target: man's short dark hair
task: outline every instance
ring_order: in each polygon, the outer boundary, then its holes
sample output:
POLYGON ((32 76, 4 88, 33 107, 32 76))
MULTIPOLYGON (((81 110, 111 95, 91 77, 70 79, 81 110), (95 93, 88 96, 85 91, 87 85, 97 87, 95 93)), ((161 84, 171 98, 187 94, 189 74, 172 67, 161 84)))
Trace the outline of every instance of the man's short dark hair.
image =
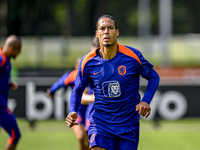
POLYGON ((117 26, 116 19, 113 17, 109 15, 105 15, 101 16, 97 21, 97 22, 96 26, 98 30, 98 21, 102 19, 103 18, 109 18, 113 20, 114 22, 115 28, 118 29, 117 26))

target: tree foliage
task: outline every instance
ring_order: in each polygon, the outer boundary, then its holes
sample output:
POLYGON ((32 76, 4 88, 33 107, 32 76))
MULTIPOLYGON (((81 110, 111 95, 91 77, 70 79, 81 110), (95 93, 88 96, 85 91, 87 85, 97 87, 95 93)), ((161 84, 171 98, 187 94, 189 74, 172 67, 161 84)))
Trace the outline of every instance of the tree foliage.
MULTIPOLYGON (((69 0, 16 0, 1 0, 0 3, 0 34, 3 35, 17 34, 18 35, 55 35, 78 36, 89 36, 93 35, 96 27, 96 21, 101 15, 105 14, 109 14, 115 17, 117 21, 120 30, 120 34, 126 36, 137 36, 138 24, 138 0, 69 0)), ((200 1, 174 0, 172 9, 173 27, 173 34, 178 34, 191 32, 196 33, 200 33, 199 23, 200 25, 200 15, 199 11, 200 1)), ((159 4, 159 0, 151 1, 151 34, 158 34, 159 18, 158 10, 159 4)))

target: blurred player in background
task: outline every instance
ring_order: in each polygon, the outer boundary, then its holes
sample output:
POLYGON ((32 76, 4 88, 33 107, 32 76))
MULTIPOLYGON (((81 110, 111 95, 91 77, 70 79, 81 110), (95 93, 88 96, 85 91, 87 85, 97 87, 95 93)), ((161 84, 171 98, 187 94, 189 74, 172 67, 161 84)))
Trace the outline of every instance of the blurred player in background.
POLYGON ((77 116, 77 111, 81 102, 82 93, 89 82, 92 83, 94 87, 94 92, 95 98, 93 110, 89 117, 90 121, 90 125, 88 129, 88 138, 90 142, 91 150, 137 150, 139 139, 139 121, 140 115, 147 117, 150 115, 151 109, 149 105, 159 85, 159 77, 151 64, 143 57, 141 52, 138 50, 129 46, 118 44, 117 37, 120 34, 116 24, 116 20, 111 15, 105 15, 98 18, 97 25, 96 36, 99 38, 100 46, 101 47, 85 55, 82 59, 80 63, 74 89, 71 94, 70 101, 70 112, 66 119, 66 124, 70 127, 76 125, 75 121, 77 116), (139 102, 139 82, 140 76, 148 80, 147 88, 143 98, 139 102))
MULTIPOLYGON (((88 86, 85 90, 83 94, 80 107, 77 113, 78 113, 78 117, 76 120, 77 125, 73 127, 73 130, 75 134, 77 139, 78 139, 78 143, 80 150, 88 150, 89 148, 89 143, 87 137, 87 133, 88 127, 90 124, 88 118, 91 108, 92 110, 94 100, 94 96, 92 87, 88 86)), ((70 86, 73 90, 74 86, 74 82, 76 78, 78 70, 79 62, 80 64, 81 57, 79 57, 76 62, 75 65, 75 70, 69 73, 66 73, 56 82, 48 89, 47 90, 47 94, 52 97, 53 97, 54 93, 61 87, 65 87, 70 86)), ((92 50, 96 49, 100 46, 99 43, 98 38, 94 37, 92 43, 91 51, 92 50)))
POLYGON ((21 45, 22 45, 21 41, 18 37, 14 35, 10 35, 6 40, 4 45, 3 48, 0 48, 0 123, 3 129, 8 133, 10 137, 7 142, 5 149, 8 150, 15 150, 16 148, 16 146, 21 135, 17 124, 16 119, 14 115, 8 108, 7 101, 8 99, 9 89, 15 90, 18 88, 17 84, 13 83, 10 79, 11 66, 10 59, 13 58, 15 59, 20 52, 21 50, 21 45))

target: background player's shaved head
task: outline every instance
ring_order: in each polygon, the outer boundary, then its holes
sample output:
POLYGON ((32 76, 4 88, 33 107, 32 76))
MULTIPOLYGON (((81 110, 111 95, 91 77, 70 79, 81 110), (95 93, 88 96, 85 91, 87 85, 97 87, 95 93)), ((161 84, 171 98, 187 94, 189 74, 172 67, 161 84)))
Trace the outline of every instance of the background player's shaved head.
POLYGON ((16 58, 16 56, 20 53, 21 49, 21 47, 22 43, 20 38, 15 35, 11 35, 8 37, 7 38, 5 42, 5 44, 3 48, 3 52, 9 57, 16 58))
POLYGON ((11 35, 6 39, 5 44, 10 45, 8 46, 19 45, 20 44, 21 46, 21 39, 15 35, 11 35))

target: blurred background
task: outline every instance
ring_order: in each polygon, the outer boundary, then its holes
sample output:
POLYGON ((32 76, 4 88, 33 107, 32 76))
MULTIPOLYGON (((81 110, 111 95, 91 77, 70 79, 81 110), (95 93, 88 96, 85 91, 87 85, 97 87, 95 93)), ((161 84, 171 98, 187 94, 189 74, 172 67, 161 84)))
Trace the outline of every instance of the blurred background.
MULTIPOLYGON (((19 89, 16 91, 11 91, 9 98, 9 107, 14 113, 19 120, 22 130, 26 136, 27 128, 28 124, 34 127, 34 121, 38 126, 38 132, 49 132, 38 125, 44 125, 46 129, 51 123, 50 130, 57 133, 64 132, 71 133, 72 131, 63 127, 63 131, 59 121, 63 121, 68 113, 68 104, 71 88, 62 88, 56 92, 54 100, 46 96, 46 90, 65 73, 73 70, 75 61, 77 57, 82 56, 89 52, 92 45, 92 40, 95 34, 97 20, 101 15, 108 14, 116 18, 120 34, 118 38, 118 43, 134 47, 142 52, 145 58, 153 64, 161 79, 160 85, 151 104, 152 112, 148 119, 142 119, 141 128, 142 128, 141 139, 141 144, 144 137, 151 141, 151 145, 140 144, 139 149, 165 149, 191 149, 195 150, 200 148, 199 142, 193 139, 200 139, 200 113, 199 109, 200 103, 200 26, 200 13, 199 11, 200 1, 196 0, 192 1, 182 0, 79 0, 0 0, 0 46, 4 45, 5 40, 8 35, 15 34, 21 37, 23 44, 22 51, 18 59, 12 62, 12 79, 19 84, 19 89), (168 144, 163 141, 169 141, 173 142, 173 136, 182 140, 175 144, 168 144), (56 121, 59 130, 52 129, 56 121), (185 144, 188 139, 192 139, 190 146, 185 144), (160 142, 156 143, 151 140, 161 140, 160 142)), ((140 90, 141 96, 145 91, 146 81, 142 80, 140 90)), ((78 148, 75 142, 67 146, 72 148, 64 148, 74 150, 78 148)), ((38 149, 50 148, 43 143, 38 149)), ((72 137, 76 140, 72 132, 72 137)), ((23 144, 18 145, 23 147, 23 144)))

